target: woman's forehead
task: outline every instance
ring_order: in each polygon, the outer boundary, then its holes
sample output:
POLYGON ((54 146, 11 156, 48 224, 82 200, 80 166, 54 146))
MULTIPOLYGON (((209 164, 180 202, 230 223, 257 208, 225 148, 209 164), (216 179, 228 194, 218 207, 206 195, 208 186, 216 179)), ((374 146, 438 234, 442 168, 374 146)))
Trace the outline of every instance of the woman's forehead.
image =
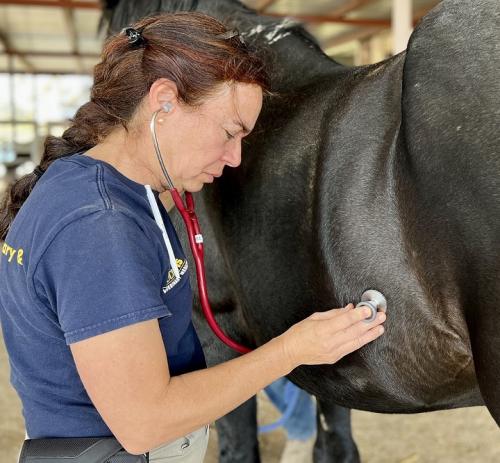
POLYGON ((206 102, 208 107, 211 111, 218 112, 221 117, 225 119, 231 119, 231 121, 242 122, 244 127, 250 130, 253 126, 262 106, 262 90, 257 84, 235 83, 233 84, 224 84, 220 91, 206 102))

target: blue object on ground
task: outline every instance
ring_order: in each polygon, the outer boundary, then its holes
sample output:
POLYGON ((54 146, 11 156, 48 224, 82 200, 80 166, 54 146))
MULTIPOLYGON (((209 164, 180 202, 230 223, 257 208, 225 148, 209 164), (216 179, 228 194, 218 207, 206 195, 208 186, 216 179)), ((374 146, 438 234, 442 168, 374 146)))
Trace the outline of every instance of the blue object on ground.
POLYGON ((298 440, 306 440, 312 437, 316 432, 316 406, 312 398, 308 393, 301 389, 285 378, 280 378, 264 389, 271 401, 278 409, 282 414, 279 420, 273 423, 259 427, 259 432, 264 433, 272 431, 281 426, 285 428, 289 439, 298 440))

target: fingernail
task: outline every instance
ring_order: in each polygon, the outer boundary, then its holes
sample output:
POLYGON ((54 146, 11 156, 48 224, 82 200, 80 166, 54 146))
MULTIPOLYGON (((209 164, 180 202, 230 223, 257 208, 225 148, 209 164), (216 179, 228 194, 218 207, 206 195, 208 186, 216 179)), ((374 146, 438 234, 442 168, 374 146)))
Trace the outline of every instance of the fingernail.
POLYGON ((383 312, 379 312, 378 317, 380 321, 384 321, 386 318, 386 314, 383 312))
POLYGON ((384 333, 384 328, 383 326, 379 326, 378 329, 378 330, 380 334, 384 333))
POLYGON ((372 313, 372 312, 370 308, 366 308, 363 310, 363 314, 365 317, 369 317, 372 313))

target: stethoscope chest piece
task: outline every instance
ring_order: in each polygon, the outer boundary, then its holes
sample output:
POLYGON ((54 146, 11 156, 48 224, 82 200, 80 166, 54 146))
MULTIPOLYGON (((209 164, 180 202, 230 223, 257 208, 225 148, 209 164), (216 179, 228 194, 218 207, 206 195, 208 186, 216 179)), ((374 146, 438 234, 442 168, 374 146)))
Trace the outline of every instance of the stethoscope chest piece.
POLYGON ((361 301, 355 306, 358 307, 365 306, 370 308, 372 312, 371 316, 363 321, 369 323, 375 319, 378 311, 387 312, 387 301, 383 294, 376 290, 368 290, 363 293, 361 297, 361 301))

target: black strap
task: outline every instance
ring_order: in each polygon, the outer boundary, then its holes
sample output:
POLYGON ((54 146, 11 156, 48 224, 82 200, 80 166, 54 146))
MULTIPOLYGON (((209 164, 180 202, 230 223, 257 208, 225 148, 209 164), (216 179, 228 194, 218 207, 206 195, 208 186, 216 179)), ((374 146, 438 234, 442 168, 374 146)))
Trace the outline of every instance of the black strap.
POLYGON ((147 455, 133 455, 126 452, 118 441, 112 437, 107 438, 64 438, 42 439, 29 439, 24 442, 20 456, 19 463, 119 463, 145 463, 149 460, 147 455))

